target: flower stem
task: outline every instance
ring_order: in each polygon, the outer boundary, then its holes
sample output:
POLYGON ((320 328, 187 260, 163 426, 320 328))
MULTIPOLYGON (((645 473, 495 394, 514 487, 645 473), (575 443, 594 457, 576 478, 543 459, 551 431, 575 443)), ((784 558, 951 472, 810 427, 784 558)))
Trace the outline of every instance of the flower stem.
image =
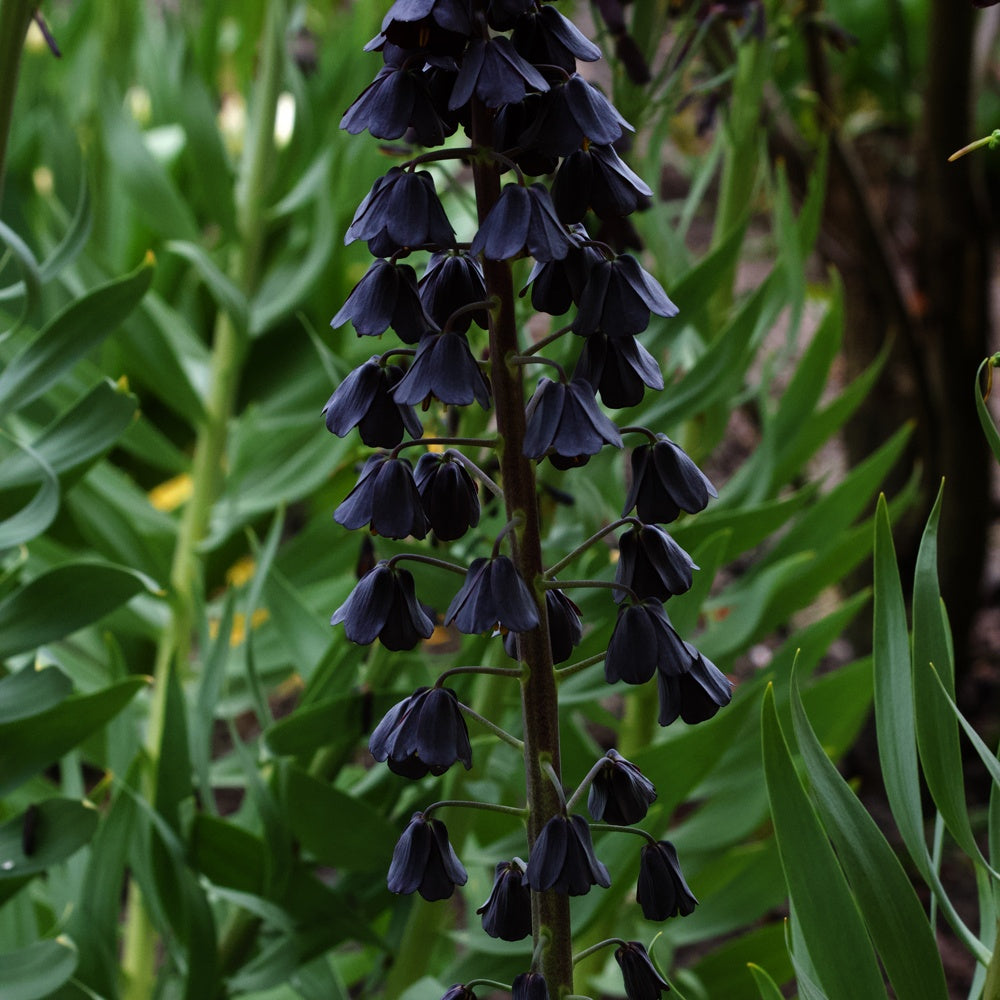
POLYGON ((465 674, 483 674, 516 678, 522 677, 522 671, 518 668, 493 667, 482 665, 455 666, 446 670, 438 677, 435 686, 440 688, 446 679, 456 675, 465 674))
POLYGON ((636 526, 642 526, 636 517, 623 517, 605 526, 576 547, 563 558, 545 571, 545 577, 550 580, 580 555, 598 541, 610 533, 628 524, 636 526))
POLYGON ((556 670, 557 679, 560 681, 603 661, 607 655, 607 650, 598 653, 577 662, 556 670))
POLYGON ((540 340, 532 344, 523 350, 522 357, 531 357, 546 347, 560 339, 572 330, 572 323, 557 330, 540 340))
POLYGON ((590 786, 597 774, 606 766, 608 759, 606 756, 602 756, 591 768, 571 795, 567 801, 566 805, 567 813, 571 812, 577 802, 583 794, 590 786))
POLYGON ((658 842, 655 837, 639 827, 602 823, 590 823, 591 830, 597 832, 616 832, 627 833, 642 837, 649 843, 655 846, 658 842))
POLYGON ((459 703, 459 708, 464 714, 478 723, 490 731, 502 741, 520 751, 524 751, 524 743, 505 730, 490 721, 466 705, 459 703))
POLYGON ((595 944, 575 955, 573 960, 575 965, 576 964, 599 951, 612 946, 627 947, 627 942, 619 938, 609 938, 595 944))
POLYGON ((483 802, 476 800, 441 800, 425 808, 422 813, 425 818, 438 809, 447 808, 462 808, 500 813, 524 818, 526 814, 526 809, 483 802))
POLYGON ((21 57, 27 32, 31 22, 36 4, 33 0, 0 0, 0 66, 4 67, 0 81, 0 205, 2 201, 6 154, 13 114, 13 109, 19 75, 21 57))

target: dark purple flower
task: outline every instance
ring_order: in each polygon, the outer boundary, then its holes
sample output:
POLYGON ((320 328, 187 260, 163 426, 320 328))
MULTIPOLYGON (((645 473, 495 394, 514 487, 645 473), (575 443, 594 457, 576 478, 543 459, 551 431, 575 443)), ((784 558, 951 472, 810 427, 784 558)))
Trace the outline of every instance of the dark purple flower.
POLYGON ((564 258, 576 242, 556 215, 548 190, 541 183, 526 187, 516 184, 508 184, 503 188, 497 201, 483 222, 472 243, 469 251, 474 255, 481 253, 489 260, 505 260, 515 258, 526 252, 540 262, 564 258))
POLYGON ((465 406, 475 401, 484 409, 489 409, 491 399, 489 384, 472 354, 466 337, 460 333, 450 331, 438 334, 432 333, 423 338, 418 345, 412 366, 394 390, 393 395, 397 403, 413 405, 419 404, 430 398, 436 398, 445 404, 465 406))
POLYGON ((518 941, 532 934, 530 890, 523 882, 525 868, 519 858, 508 862, 501 862, 496 865, 494 882, 489 898, 476 912, 482 916, 483 929, 491 937, 507 941, 518 941))
POLYGON ((521 973, 513 980, 511 991, 511 1000, 550 1000, 550 996, 544 976, 536 972, 521 973))
POLYGON ((445 615, 444 625, 454 624, 464 634, 481 634, 498 628, 516 632, 530 631, 539 624, 538 613, 531 593, 508 557, 500 555, 490 559, 479 557, 472 562, 463 585, 450 604, 445 615))
POLYGON ((415 22, 428 18, 445 30, 467 35, 471 33, 472 25, 470 9, 468 0, 395 0, 381 23, 383 33, 395 22, 415 22))
POLYGON ((449 449, 442 454, 427 452, 418 460, 415 472, 415 481, 429 525, 438 539, 445 541, 455 540, 463 536, 469 528, 478 524, 480 516, 480 507, 476 485, 454 450, 449 449))
POLYGON ((658 674, 659 722, 661 726, 668 726, 679 717, 687 724, 696 724, 711 718, 732 699, 732 684, 713 663, 703 656, 692 644, 684 642, 686 649, 693 659, 689 670, 679 675, 658 674))
POLYGON ((552 5, 544 4, 526 12, 517 18, 511 38, 513 45, 524 58, 536 65, 551 65, 558 66, 569 74, 576 71, 576 59, 590 63, 599 59, 602 51, 552 5))
POLYGON ((552 186, 553 203, 560 218, 567 223, 582 221, 588 209, 592 209, 600 218, 625 216, 635 211, 641 203, 652 195, 651 189, 619 157, 612 146, 592 145, 584 149, 576 150, 563 160, 552 186))
POLYGON ((620 434, 614 423, 601 412, 590 384, 575 378, 568 385, 542 377, 526 407, 526 430, 523 449, 525 457, 538 460, 550 452, 579 465, 581 457, 597 454, 606 443, 619 448, 623 446, 620 434))
POLYGON ((643 945, 638 942, 630 942, 615 949, 615 957, 622 971, 627 1000, 661 1000, 662 992, 669 989, 669 984, 664 981, 653 965, 643 945))
POLYGON ((521 137, 534 123, 536 115, 541 112, 541 95, 531 93, 521 103, 504 105, 497 110, 494 120, 494 148, 502 152, 517 165, 524 174, 533 177, 550 174, 557 168, 559 160, 557 156, 542 155, 535 147, 521 145, 521 137))
POLYGON ((455 692, 448 688, 432 688, 420 687, 414 694, 393 706, 372 733, 368 748, 377 762, 385 761, 393 772, 402 776, 416 779, 428 774, 441 775, 457 761, 461 761, 467 770, 471 768, 472 756, 467 726, 460 710, 455 692))
MULTIPOLYGON (((619 538, 619 560, 616 568, 615 581, 628 587, 641 599, 654 598, 661 601, 690 590, 692 582, 692 571, 698 568, 686 551, 679 546, 665 530, 654 525, 634 527, 619 538)), ((626 596, 624 591, 617 591, 614 599, 621 601, 626 596)))
POLYGON ((458 333, 466 333, 474 320, 483 330, 488 328, 488 314, 486 309, 464 312, 449 323, 450 317, 458 310, 486 300, 487 296, 484 280, 479 263, 465 252, 452 253, 439 253, 433 255, 419 284, 420 299, 426 311, 442 330, 448 324, 448 329, 458 333))
POLYGON ((469 988, 463 984, 456 984, 449 988, 440 1000, 477 1000, 475 993, 469 988))
POLYGON ((585 141, 599 145, 610 145, 620 138, 624 130, 633 131, 632 127, 618 112, 602 93, 575 72, 561 85, 554 85, 541 98, 541 108, 534 121, 521 138, 521 145, 534 147, 544 155, 567 156, 584 145, 585 141))
POLYGON ((529 89, 546 92, 549 86, 545 78, 517 52, 510 40, 503 36, 496 36, 488 40, 476 39, 465 52, 449 104, 449 109, 456 110, 467 104, 474 94, 489 108, 523 101, 529 89))
POLYGON ((445 824, 439 820, 426 818, 422 812, 416 812, 396 845, 387 878, 389 891, 399 894, 411 894, 416 891, 429 902, 448 898, 453 894, 455 886, 465 885, 467 873, 451 847, 445 824))
POLYGON ((698 902, 686 882, 682 873, 675 848, 670 841, 660 841, 655 844, 647 844, 641 851, 637 890, 637 899, 647 920, 662 921, 672 917, 691 915, 698 902))
POLYGON ((572 377, 585 380, 599 393, 604 404, 612 408, 623 408, 636 405, 642 400, 646 386, 658 391, 664 388, 662 372, 655 359, 634 337, 609 337, 600 331, 587 336, 572 377))
MULTIPOLYGON (((551 649, 554 663, 559 664, 570 658, 574 648, 582 639, 581 613, 577 605, 559 589, 546 589, 545 596, 548 627, 551 649)), ((518 655, 516 634, 508 633, 503 640, 505 650, 508 655, 516 659, 518 655)))
POLYGON ((378 638, 387 649, 397 651, 413 649, 421 639, 429 638, 433 632, 434 624, 416 601, 413 576, 404 569, 389 566, 388 561, 382 560, 361 579, 343 604, 336 610, 331 619, 331 626, 343 623, 348 639, 360 645, 368 645, 378 638))
POLYGON ((680 675, 691 668, 692 655, 684 642, 673 628, 660 602, 656 600, 648 600, 638 605, 624 605, 620 607, 605 659, 605 676, 608 684, 621 680, 629 684, 641 684, 650 680, 656 672, 660 676, 680 675))
POLYGON ((415 271, 411 266, 379 259, 374 261, 364 276, 354 288, 343 306, 331 321, 331 327, 336 328, 351 320, 359 336, 379 336, 391 326, 405 343, 415 343, 426 333, 437 328, 421 305, 415 271))
POLYGON ((390 392, 403 376, 404 368, 398 365, 380 364, 378 356, 374 356, 349 374, 333 393, 324 408, 327 430, 340 437, 346 436, 354 427, 358 428, 362 441, 370 447, 393 448, 402 441, 405 429, 415 439, 422 434, 422 426, 412 407, 396 403, 390 392))
POLYGON ((518 17, 534 7, 536 0, 490 0, 487 9, 487 18, 490 27, 497 31, 507 31, 513 28, 518 17))
POLYGON ((619 825, 631 825, 639 822, 646 816, 649 806, 658 797, 655 788, 649 780, 643 776, 639 768, 624 758, 615 749, 609 749, 603 761, 604 765, 593 779, 588 797, 588 809, 593 819, 619 825))
POLYGON ((623 510, 623 517, 635 507, 639 519, 647 523, 668 523, 676 519, 681 512, 696 513, 706 508, 710 498, 719 496, 713 485, 681 447, 664 435, 659 433, 654 444, 645 444, 634 449, 631 456, 632 481, 623 510))
POLYGON ((333 519, 349 530, 355 530, 366 525, 374 532, 387 538, 400 539, 411 536, 422 538, 426 535, 427 521, 414 480, 412 466, 406 458, 391 458, 389 454, 380 452, 369 457, 356 486, 334 511, 333 519))
POLYGON ((607 869, 595 856, 589 827, 583 816, 575 815, 569 817, 557 814, 542 829, 531 850, 523 882, 536 891, 554 890, 572 896, 586 894, 594 884, 607 888, 611 883, 607 869))
MULTIPOLYGON (((585 287, 590 267, 603 256, 593 246, 572 247, 563 259, 535 263, 524 287, 521 292, 522 297, 531 287, 531 303, 536 310, 558 316, 566 312, 577 302, 585 287)), ((571 230, 583 241, 589 238, 583 226, 570 226, 571 230)))
POLYGON ((377 180, 357 211, 345 237, 345 245, 357 239, 376 240, 396 248, 437 248, 451 246, 454 241, 454 232, 438 199, 431 174, 426 171, 409 172, 393 166, 387 174, 377 180))
POLYGON ((635 335, 648 327, 651 312, 664 317, 676 316, 678 309, 666 295, 657 281, 643 269, 631 255, 623 254, 612 260, 600 260, 588 271, 588 282, 580 297, 579 311, 572 327, 575 333, 586 336, 601 330, 610 337, 635 335))

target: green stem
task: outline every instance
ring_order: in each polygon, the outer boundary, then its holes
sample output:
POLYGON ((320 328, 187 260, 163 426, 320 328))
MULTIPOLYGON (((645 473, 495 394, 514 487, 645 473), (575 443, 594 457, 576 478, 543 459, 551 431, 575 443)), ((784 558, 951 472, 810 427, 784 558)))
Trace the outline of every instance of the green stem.
POLYGON ((475 721, 494 734, 497 738, 518 750, 523 752, 524 746, 523 742, 475 711, 469 707, 460 703, 459 708, 464 714, 475 721))
POLYGON ((604 651, 563 667, 556 670, 557 678, 560 681, 586 669, 591 666, 601 662, 606 659, 607 654, 607 650, 604 651))
POLYGON ((1000 921, 997 921, 997 932, 992 956, 988 965, 982 996, 982 1000, 1000 1000, 1000 921))
POLYGON ((623 517, 605 526, 576 547, 560 560, 545 571, 546 578, 552 578, 595 543, 610 533, 629 523, 641 528, 641 522, 635 517, 623 517))
POLYGON ((13 115, 14 104, 24 43, 36 4, 33 0, 0 0, 0 67, 4 67, 0 79, 0 206, 2 200, 7 150, 13 115))
POLYGON ((592 955, 608 947, 614 946, 627 947, 627 942, 620 938, 612 937, 601 941, 591 946, 574 956, 574 963, 578 963, 592 955))
POLYGON ((435 811, 442 808, 461 808, 495 812, 519 817, 523 819, 526 815, 526 809, 472 800, 442 800, 432 804, 422 811, 425 818, 435 811))
MULTIPOLYGON (((204 420, 198 430, 191 470, 192 494, 181 517, 170 574, 172 615, 157 650, 146 749, 149 761, 146 779, 146 799, 155 804, 157 796, 157 771, 166 724, 166 695, 172 672, 187 670, 198 595, 204 589, 203 568, 199 547, 207 532, 211 512, 221 490, 228 433, 247 347, 246 334, 226 312, 216 315, 204 420)), ((235 193, 237 223, 240 241, 231 258, 229 275, 249 297, 257 285, 265 232, 264 205, 265 182, 274 154, 273 129, 283 70, 286 15, 285 0, 269 0, 260 47, 260 74, 255 90, 252 113, 235 193)), ((130 884, 122 963, 126 984, 124 1000, 144 1000, 152 995, 155 985, 156 939, 135 881, 130 884)))

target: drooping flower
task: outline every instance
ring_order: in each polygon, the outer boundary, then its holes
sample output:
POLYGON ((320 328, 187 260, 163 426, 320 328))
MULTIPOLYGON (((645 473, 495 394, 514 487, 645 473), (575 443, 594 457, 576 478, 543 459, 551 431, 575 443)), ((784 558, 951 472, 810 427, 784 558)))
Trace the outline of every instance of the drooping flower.
POLYGON ((660 841, 655 844, 648 844, 642 848, 637 886, 637 899, 647 920, 661 921, 672 917, 690 915, 698 903, 685 880, 679 864, 676 850, 670 841, 660 841))
POLYGON ((638 518, 647 523, 669 523, 678 517, 680 512, 697 513, 706 507, 710 499, 719 496, 713 485, 681 447, 664 435, 658 433, 655 443, 642 445, 634 449, 631 456, 632 481, 623 510, 623 517, 635 507, 638 518))
POLYGON ((511 38, 513 45, 524 58, 536 65, 558 66, 569 74, 576 71, 576 59, 590 63, 601 58, 601 49, 591 41, 552 5, 545 4, 524 11, 515 21, 511 38))
POLYGON ((659 722, 661 726, 668 726, 679 717, 687 724, 695 724, 712 718, 719 710, 730 702, 732 697, 732 684, 720 670, 691 644, 683 643, 693 659, 690 668, 681 675, 668 675, 661 672, 658 676, 659 722))
POLYGON ((343 623, 348 639, 360 645, 368 645, 378 638, 387 649, 397 651, 413 649, 421 639, 429 638, 433 632, 434 624, 421 608, 416 599, 413 576, 404 569, 389 566, 388 561, 382 560, 360 580, 346 600, 334 613, 331 619, 331 626, 343 623))
POLYGON ((483 929, 491 937, 507 941, 519 941, 532 933, 530 891, 523 881, 525 869, 523 862, 516 858, 508 862, 500 862, 496 865, 494 882, 489 898, 476 912, 482 916, 483 929))
MULTIPOLYGON (((671 596, 683 593, 690 589, 693 580, 692 571, 698 568, 686 551, 679 546, 667 532, 655 525, 644 524, 622 534, 619 539, 619 560, 616 568, 615 581, 628 587, 641 599, 654 598, 663 602, 671 596)), ((625 591, 617 591, 614 598, 620 602, 625 596, 625 591)))
POLYGON ((595 263, 588 273, 588 280, 580 298, 578 314, 573 324, 574 333, 587 336, 601 330, 610 337, 635 335, 645 330, 649 325, 651 313, 668 318, 677 315, 678 309, 668 297, 658 282, 629 254, 622 254, 611 260, 604 259, 595 263))
POLYGON ((480 505, 476 485, 454 450, 448 449, 442 454, 427 452, 418 460, 414 478, 429 525, 438 539, 448 541, 460 538, 472 527, 478 524, 480 516, 480 505))
POLYGON ((484 410, 489 408, 491 399, 489 385, 472 354, 466 336, 457 332, 450 331, 439 334, 429 334, 419 343, 412 366, 394 390, 393 395, 398 404, 417 405, 430 398, 436 398, 449 405, 464 406, 476 401, 484 410))
POLYGON ((380 452, 368 457, 356 486, 334 511, 334 520, 351 531, 368 525, 373 532, 387 538, 400 539, 412 536, 418 538, 426 537, 427 521, 413 476, 412 466, 406 458, 393 458, 387 453, 380 452))
POLYGON ((513 980, 511 991, 511 1000, 550 1000, 550 996, 545 978, 541 973, 530 972, 520 974, 513 980))
POLYGON ((446 993, 442 996, 441 1000, 477 1000, 475 993, 469 988, 463 984, 456 984, 449 988, 446 993))
POLYGON ((432 255, 419 285, 420 299, 427 312, 441 329, 447 324, 450 330, 459 333, 466 333, 474 320, 483 330, 488 327, 488 315, 485 309, 463 313, 449 323, 450 317, 460 309, 486 300, 486 290, 482 272, 478 261, 464 252, 452 253, 439 253, 432 255))
POLYGON ((589 145, 586 149, 578 149, 564 159, 553 182, 552 195, 556 211, 564 222, 581 222, 589 208, 602 218, 626 216, 635 211, 638 206, 652 195, 651 189, 621 159, 612 146, 589 145))
POLYGON ((392 893, 411 894, 417 891, 427 902, 449 898, 457 887, 466 884, 468 875, 449 843, 446 825, 442 822, 416 811, 395 847, 387 878, 387 886, 392 893))
POLYGON ((472 635, 485 633, 498 627, 515 632, 527 632, 539 624, 538 613, 530 592, 509 557, 501 555, 489 559, 480 556, 471 563, 463 585, 448 607, 444 621, 446 625, 454 623, 461 633, 472 635))
POLYGON ((351 320, 359 336, 379 336, 391 327, 404 342, 414 344, 427 332, 436 329, 436 325, 424 310, 420 300, 415 271, 411 266, 377 259, 354 288, 343 306, 331 321, 331 326, 336 329, 351 320))
POLYGON ((603 403, 610 408, 623 408, 636 405, 642 400, 646 386, 655 390, 662 390, 664 386, 662 371, 654 358, 634 337, 609 337, 599 331, 587 337, 572 376, 587 381, 600 396, 603 403))
POLYGON ((575 239, 558 218, 547 188, 538 183, 527 187, 516 184, 508 184, 503 188, 499 197, 480 227, 470 247, 470 254, 481 254, 489 260, 508 260, 527 253, 540 262, 564 258, 575 243, 575 239))
POLYGON ((629 942, 615 949, 615 957, 622 971, 627 1000, 661 1000, 662 992, 669 989, 669 984, 664 981, 653 965, 643 945, 638 942, 629 942))
MULTIPOLYGON (((574 648, 582 639, 581 613, 577 605, 559 589, 546 589, 545 598, 550 645, 554 664, 565 662, 572 654, 574 648)), ((505 650, 508 655, 516 659, 518 654, 516 637, 515 633, 508 633, 503 640, 505 650)))
POLYGON ((383 33, 394 22, 415 22, 428 18, 445 30, 468 35, 473 30, 468 0, 395 0, 383 19, 382 28, 383 33))
POLYGON ((608 683, 614 683, 620 680, 630 684, 641 684, 650 680, 655 673, 661 676, 678 676, 689 670, 693 661, 692 655, 684 642, 673 628, 660 602, 654 598, 635 605, 621 605, 605 658, 605 676, 608 683))
POLYGON ((378 179, 357 210, 345 237, 345 245, 357 239, 380 240, 395 248, 433 248, 450 247, 454 241, 454 232, 436 194, 432 175, 426 171, 411 172, 394 167, 378 179))
POLYGON ((550 87, 544 76, 519 54, 509 39, 503 36, 496 36, 487 40, 477 39, 466 49, 448 107, 454 111, 463 107, 475 94, 489 109, 523 101, 529 90, 546 91, 550 87))
POLYGON ((579 465, 581 457, 594 455, 606 444, 622 448, 621 436, 615 424, 599 410, 591 385, 575 378, 568 385, 542 377, 526 407, 526 429, 523 449, 525 457, 538 460, 550 452, 579 465))
MULTIPOLYGON (((531 292, 531 302, 535 310, 557 316, 564 314, 578 301, 586 284, 590 267, 601 258, 600 252, 591 246, 572 247, 564 259, 535 263, 526 284, 519 294, 524 295, 530 286, 531 292)), ((578 239, 587 240, 589 236, 583 226, 571 225, 570 229, 578 239)))
POLYGON ((373 732, 369 741, 369 749, 376 762, 385 761, 393 772, 405 777, 417 779, 429 773, 441 775, 456 762, 461 761, 467 770, 471 768, 472 756, 467 726, 458 705, 457 695, 449 688, 431 688, 421 687, 410 696, 392 707, 373 732))
POLYGON ((654 786, 641 772, 639 768, 623 757, 614 748, 606 752, 603 766, 593 779, 588 797, 588 809, 593 819, 619 825, 632 825, 643 819, 657 794, 654 786))
POLYGON ((611 883, 607 869, 597 858, 594 852, 589 826, 582 816, 555 815, 542 829, 531 850, 523 881, 535 891, 553 890, 573 896, 588 893, 592 884, 607 888, 611 883))
POLYGON ((402 441, 405 429, 415 439, 422 434, 422 426, 412 407, 396 402, 390 392, 402 378, 405 370, 402 366, 393 364, 381 365, 378 356, 374 356, 349 374, 333 393, 324 408, 327 430, 341 438, 357 427, 363 442, 370 447, 393 448, 402 441))

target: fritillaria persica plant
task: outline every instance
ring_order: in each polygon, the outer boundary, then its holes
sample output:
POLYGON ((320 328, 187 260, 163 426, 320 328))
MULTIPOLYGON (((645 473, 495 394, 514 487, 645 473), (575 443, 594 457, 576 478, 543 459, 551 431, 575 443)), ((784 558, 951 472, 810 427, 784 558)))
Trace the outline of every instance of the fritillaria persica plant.
MULTIPOLYGON (((697 902, 685 882, 674 846, 637 828, 657 792, 636 766, 611 749, 567 795, 560 764, 559 679, 603 660, 607 682, 643 685, 657 677, 661 725, 706 721, 731 699, 730 683, 673 626, 663 604, 691 587, 694 563, 661 525, 704 508, 716 490, 676 442, 642 427, 619 427, 604 411, 631 406, 664 384, 657 362, 638 340, 653 316, 672 317, 678 310, 636 257, 590 238, 583 224, 589 213, 610 222, 633 212, 652 192, 618 155, 615 145, 631 127, 598 89, 577 72, 577 63, 597 61, 600 51, 552 4, 529 0, 395 0, 368 48, 381 54, 384 66, 342 117, 343 129, 431 149, 395 166, 375 181, 348 229, 346 241, 365 240, 375 259, 333 320, 335 328, 351 323, 359 336, 380 337, 391 329, 405 346, 389 346, 348 375, 325 406, 326 425, 337 436, 357 430, 373 452, 334 516, 341 525, 391 539, 435 537, 440 547, 478 528, 483 490, 504 506, 506 524, 486 551, 466 566, 408 551, 376 562, 333 616, 351 641, 407 651, 432 635, 435 614, 420 603, 406 560, 423 561, 465 577, 439 621, 467 635, 498 634, 517 667, 454 667, 392 708, 370 735, 372 756, 406 779, 441 774, 457 762, 474 768, 466 717, 523 750, 526 800, 516 804, 436 802, 411 816, 387 870, 389 890, 446 900, 468 877, 438 813, 466 804, 518 813, 526 821, 525 859, 498 859, 492 893, 478 911, 486 934, 513 942, 532 936, 521 975, 503 988, 526 1000, 574 996, 570 898, 611 884, 612 875, 596 854, 591 831, 621 830, 645 837, 636 896, 646 918, 656 921, 691 914, 697 902), (621 449, 626 433, 643 439, 632 452, 623 515, 583 545, 620 530, 615 581, 556 580, 582 549, 552 563, 547 558, 535 476, 540 462, 564 470, 583 465, 606 446, 621 449), (508 676, 521 688, 523 732, 516 737, 470 711, 443 680, 479 670, 508 676), (579 586, 607 587, 619 611, 603 655, 564 666, 582 637, 581 613, 565 591, 579 586), (568 325, 540 341, 529 340, 515 318, 514 262, 523 257, 535 260, 524 291, 536 313, 575 314, 568 325), (445 408, 444 427, 458 427, 459 407, 491 409, 495 437, 424 436, 417 410, 436 401, 445 408), (471 171, 477 224, 452 225, 439 197, 441 178, 458 181, 471 171), (565 334, 580 342, 575 368, 570 372, 542 352, 565 334), (587 790, 591 823, 575 809, 587 790), (415 466, 405 452, 421 449, 415 466)), ((641 943, 612 940, 629 1000, 654 1000, 667 987, 641 943)), ((470 999, 487 980, 454 985, 445 997, 470 999)))

